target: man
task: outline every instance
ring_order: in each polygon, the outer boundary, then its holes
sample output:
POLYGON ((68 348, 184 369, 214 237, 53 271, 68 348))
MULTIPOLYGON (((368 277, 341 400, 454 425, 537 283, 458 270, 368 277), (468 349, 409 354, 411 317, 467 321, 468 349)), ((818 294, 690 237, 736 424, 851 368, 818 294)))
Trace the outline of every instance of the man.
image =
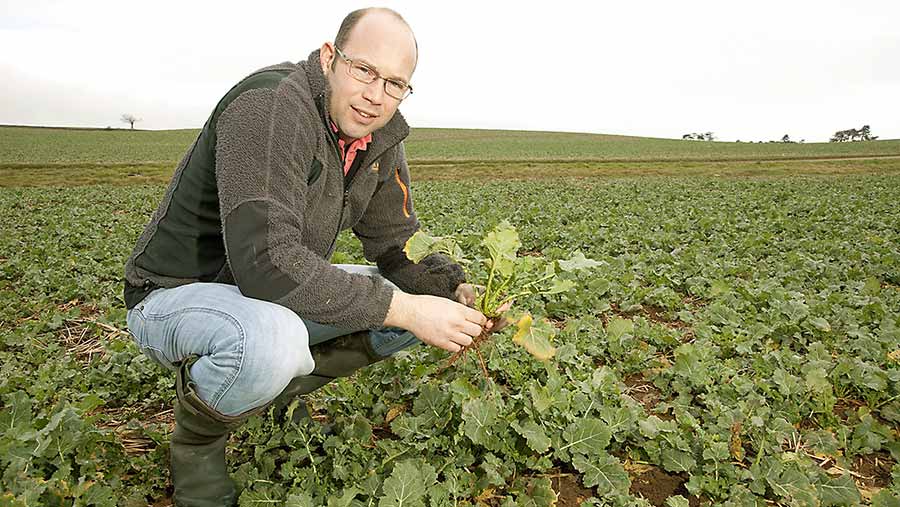
POLYGON ((225 467, 224 450, 229 430, 273 403, 283 408, 291 399, 421 341, 454 352, 491 325, 481 313, 467 306, 474 301, 474 289, 465 283, 461 268, 437 254, 414 266, 401 251, 406 240, 418 229, 402 142, 409 130, 397 108, 412 91, 411 80, 417 61, 417 46, 411 29, 397 13, 386 9, 364 9, 347 15, 333 43, 326 42, 305 61, 269 66, 246 77, 222 98, 177 169, 161 203, 135 247, 125 267, 129 329, 146 356, 177 372, 176 426, 171 441, 171 466, 177 506, 229 505, 236 494, 225 467), (348 227, 361 239, 365 256, 378 267, 330 265, 337 234, 348 227))

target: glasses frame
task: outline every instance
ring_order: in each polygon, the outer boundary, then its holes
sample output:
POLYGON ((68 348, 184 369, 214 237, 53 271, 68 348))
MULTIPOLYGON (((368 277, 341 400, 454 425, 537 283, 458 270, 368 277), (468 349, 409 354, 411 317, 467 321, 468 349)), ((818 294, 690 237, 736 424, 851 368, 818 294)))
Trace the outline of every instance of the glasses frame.
POLYGON ((379 79, 384 81, 383 87, 385 94, 398 101, 402 101, 409 97, 413 92, 412 84, 404 83, 395 79, 384 78, 374 67, 364 62, 349 58, 340 48, 334 46, 336 54, 348 64, 347 71, 349 76, 358 81, 369 85, 379 79), (366 81, 353 74, 352 69, 354 63, 370 70, 376 76, 370 81, 366 81), (406 87, 406 91, 403 97, 397 97, 389 92, 387 86, 388 82, 397 83, 403 83, 406 87))

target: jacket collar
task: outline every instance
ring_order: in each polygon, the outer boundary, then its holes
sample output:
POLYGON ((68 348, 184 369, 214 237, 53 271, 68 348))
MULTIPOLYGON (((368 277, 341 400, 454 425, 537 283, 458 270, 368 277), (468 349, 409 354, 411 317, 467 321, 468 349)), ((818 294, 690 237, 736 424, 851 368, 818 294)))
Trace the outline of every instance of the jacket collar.
MULTIPOLYGON (((385 151, 399 143, 409 135, 409 126, 398 109, 387 124, 373 133, 373 140, 368 149, 366 157, 367 161, 379 156, 385 151)), ((326 98, 326 81, 319 62, 320 49, 311 53, 305 62, 301 62, 301 66, 305 63, 305 69, 311 92, 323 122, 323 127, 328 128, 328 119, 330 115, 327 109, 328 105, 326 98)))

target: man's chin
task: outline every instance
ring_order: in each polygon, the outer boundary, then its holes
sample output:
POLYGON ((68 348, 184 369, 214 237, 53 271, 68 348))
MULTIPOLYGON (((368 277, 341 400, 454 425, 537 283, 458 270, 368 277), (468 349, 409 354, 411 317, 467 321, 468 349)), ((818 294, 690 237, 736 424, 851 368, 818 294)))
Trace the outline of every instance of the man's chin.
POLYGON ((341 132, 347 137, 353 139, 359 139, 365 137, 373 132, 373 130, 364 128, 354 128, 346 130, 342 129, 341 128, 341 132))

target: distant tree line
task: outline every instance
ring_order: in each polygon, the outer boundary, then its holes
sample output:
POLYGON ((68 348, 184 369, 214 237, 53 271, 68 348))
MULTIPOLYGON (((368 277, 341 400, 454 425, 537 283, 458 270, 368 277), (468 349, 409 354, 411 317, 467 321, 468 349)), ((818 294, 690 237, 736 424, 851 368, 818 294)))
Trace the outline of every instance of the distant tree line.
POLYGON ((683 135, 682 139, 686 140, 715 141, 714 133, 710 132, 705 133, 692 133, 683 135))
MULTIPOLYGON (((871 129, 869 125, 863 125, 861 128, 838 131, 831 137, 830 142, 843 142, 870 141, 878 139, 878 136, 871 135, 871 129)), ((681 139, 685 140, 715 141, 713 132, 708 132, 704 133, 694 133, 684 134, 681 139)), ((766 141, 769 143, 774 143, 778 142, 785 143, 796 143, 797 141, 791 140, 789 135, 785 134, 779 141, 773 140, 766 141)), ((804 143, 805 139, 801 139, 798 143, 804 143)), ((743 141, 736 140, 737 144, 743 141)), ((762 143, 765 141, 756 141, 762 143)), ((753 141, 748 142, 753 143, 753 141)))
POLYGON ((879 136, 872 136, 870 126, 868 125, 864 125, 859 129, 849 129, 835 132, 829 142, 846 142, 867 141, 876 140, 879 136))

